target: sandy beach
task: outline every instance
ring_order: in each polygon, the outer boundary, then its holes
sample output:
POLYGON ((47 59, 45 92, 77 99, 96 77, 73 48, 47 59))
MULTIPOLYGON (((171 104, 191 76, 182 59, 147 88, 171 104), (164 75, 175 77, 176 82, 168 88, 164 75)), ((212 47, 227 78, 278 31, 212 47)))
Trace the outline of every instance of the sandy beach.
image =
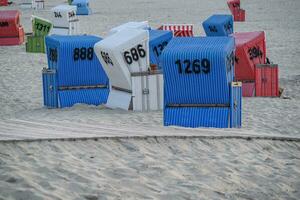
MULTIPOLYGON (((246 10, 246 22, 235 24, 235 32, 248 31, 266 31, 267 41, 267 55, 273 63, 278 63, 280 72, 280 86, 284 88, 284 96, 289 98, 243 98, 243 129, 218 129, 210 128, 186 129, 175 127, 163 127, 161 111, 142 113, 107 109, 102 106, 77 105, 71 108, 59 109, 48 109, 43 107, 41 70, 47 66, 46 56, 42 54, 30 54, 25 52, 25 45, 17 46, 0 47, 0 199, 85 199, 89 200, 100 199, 296 199, 300 198, 300 70, 300 46, 300 0, 244 0, 241 7, 246 10), (74 141, 47 140, 30 142, 20 141, 13 142, 8 140, 38 138, 52 138, 66 137, 95 138, 98 134, 106 137, 97 139, 78 139, 74 141), (169 136, 173 134, 179 137, 161 137, 117 138, 121 135, 162 135, 169 136), (208 138, 213 135, 230 137, 208 138), (295 138, 290 140, 283 138, 295 138)), ((225 0, 190 0, 186 1, 166 0, 162 2, 158 0, 91 0, 89 4, 94 14, 87 16, 80 16, 80 32, 105 37, 109 29, 128 21, 148 21, 153 28, 163 23, 191 23, 195 25, 195 35, 205 35, 200 23, 214 13, 229 13, 225 0)), ((45 10, 34 11, 30 9, 21 9, 17 0, 14 5, 7 7, 0 7, 0 10, 11 9, 20 9, 22 14, 21 23, 27 32, 31 32, 31 23, 30 18, 32 14, 47 18, 50 16, 49 10, 55 6, 66 2, 59 0, 52 0, 45 3, 45 10)))
POLYGON ((300 195, 299 189, 300 185, 299 180, 300 168, 299 170, 300 147, 299 143, 291 142, 286 142, 234 140, 205 140, 199 139, 149 138, 136 140, 126 139, 118 139, 66 142, 60 141, 54 142, 14 143, 0 144, 0 165, 1 163, 0 186, 2 199, 60 199, 298 199, 300 195))

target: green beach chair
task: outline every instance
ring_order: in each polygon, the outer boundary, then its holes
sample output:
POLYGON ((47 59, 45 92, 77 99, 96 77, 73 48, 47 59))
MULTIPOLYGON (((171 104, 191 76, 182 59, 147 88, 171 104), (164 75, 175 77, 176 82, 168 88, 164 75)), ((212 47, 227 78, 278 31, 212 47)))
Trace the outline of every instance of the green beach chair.
POLYGON ((45 38, 50 32, 52 27, 52 23, 48 20, 36 16, 32 16, 32 31, 33 31, 32 35, 27 36, 26 48, 26 52, 35 53, 45 53, 45 38))

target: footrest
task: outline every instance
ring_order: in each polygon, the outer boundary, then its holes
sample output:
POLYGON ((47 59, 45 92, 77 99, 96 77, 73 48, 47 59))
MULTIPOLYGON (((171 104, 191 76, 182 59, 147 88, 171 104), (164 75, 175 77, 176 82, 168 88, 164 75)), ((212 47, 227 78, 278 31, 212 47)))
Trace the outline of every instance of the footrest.
POLYGON ((0 37, 0 46, 18 45, 21 45, 24 41, 24 31, 22 27, 19 27, 19 30, 17 34, 15 35, 17 36, 0 37))

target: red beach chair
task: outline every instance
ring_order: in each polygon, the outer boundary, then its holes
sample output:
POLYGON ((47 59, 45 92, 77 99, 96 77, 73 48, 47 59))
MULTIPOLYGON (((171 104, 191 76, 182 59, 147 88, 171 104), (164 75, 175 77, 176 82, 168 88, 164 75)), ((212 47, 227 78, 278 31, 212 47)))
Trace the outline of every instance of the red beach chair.
POLYGON ((20 24, 20 12, 16 10, 7 10, 3 11, 0 11, 0 46, 7 45, 19 45, 23 43, 24 41, 24 32, 23 28, 20 24))
POLYGON ((233 11, 240 9, 240 0, 227 0, 227 4, 232 14, 233 13, 235 12, 233 11))
POLYGON ((241 22, 245 21, 245 10, 240 8, 240 0, 227 0, 227 3, 230 10, 234 18, 234 21, 237 21, 241 22))
POLYGON ((266 63, 266 51, 265 34, 262 30, 258 32, 250 32, 234 33, 233 36, 235 38, 236 46, 235 69, 235 80, 243 82, 242 86, 243 96, 246 97, 251 97, 255 95, 256 65, 258 64, 262 64, 266 63))
POLYGON ((248 32, 234 33, 233 36, 235 38, 236 46, 235 70, 235 79, 240 81, 244 81, 255 80, 255 65, 258 64, 264 64, 266 61, 266 49, 265 34, 262 30, 257 32, 248 32))
POLYGON ((8 6, 8 0, 0 0, 0 6, 8 6))

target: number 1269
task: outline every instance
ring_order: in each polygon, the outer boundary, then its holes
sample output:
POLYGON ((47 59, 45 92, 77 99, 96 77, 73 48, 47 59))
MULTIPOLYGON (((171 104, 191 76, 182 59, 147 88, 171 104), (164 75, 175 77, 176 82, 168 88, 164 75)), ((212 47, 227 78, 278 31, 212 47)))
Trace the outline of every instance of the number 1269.
POLYGON ((206 59, 199 60, 201 59, 190 60, 186 59, 183 61, 179 59, 175 61, 175 63, 178 67, 178 70, 179 74, 193 74, 191 73, 198 74, 202 73, 206 74, 210 73, 211 68, 211 64, 209 60, 205 58, 206 59))

